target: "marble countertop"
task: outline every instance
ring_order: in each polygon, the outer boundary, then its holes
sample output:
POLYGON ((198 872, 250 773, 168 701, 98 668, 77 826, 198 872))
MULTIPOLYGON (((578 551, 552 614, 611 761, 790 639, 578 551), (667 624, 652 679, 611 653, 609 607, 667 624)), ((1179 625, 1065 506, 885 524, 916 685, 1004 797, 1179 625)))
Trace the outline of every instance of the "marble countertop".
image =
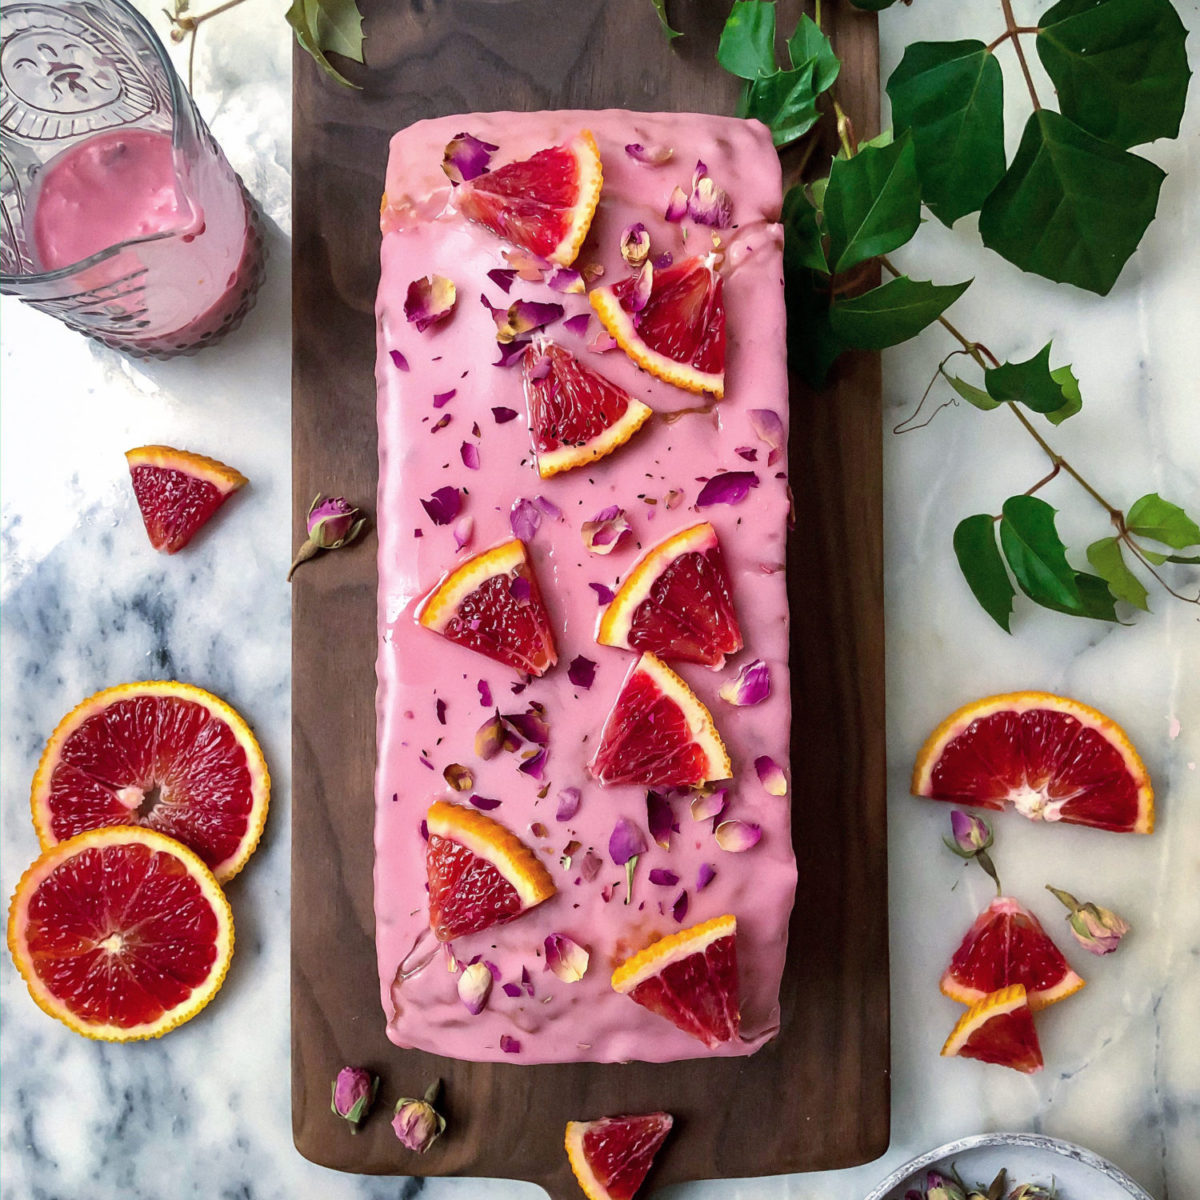
MULTIPOLYGON (((898 1163, 950 1138, 990 1129, 1036 1130, 1083 1143, 1117 1163, 1159 1200, 1200 1197, 1200 669, 1200 611, 1153 590, 1152 611, 1125 628, 1058 617, 1018 600, 1013 638, 997 629, 968 596, 949 548, 954 523, 1028 487, 1046 472, 1045 459, 1007 413, 949 407, 927 428, 897 437, 891 429, 913 409, 949 341, 936 329, 884 357, 884 415, 893 1113, 891 1150, 875 1163, 839 1172, 676 1187, 671 1196, 858 1200, 898 1163), (989 898, 989 881, 940 847, 948 810, 908 796, 910 764, 927 731, 960 702, 1019 687, 1061 691, 1098 706, 1123 724, 1147 760, 1159 798, 1158 832, 1144 839, 1000 819, 995 857, 1008 889, 1069 940, 1043 884, 1049 881, 1123 912, 1135 928, 1118 954, 1101 960, 1065 947, 1090 986, 1040 1019, 1047 1069, 1033 1078, 937 1055, 960 1010, 935 984, 962 932, 989 898)), ((119 1046, 84 1041, 37 1011, 6 954, 0 967, 0 1200, 378 1199, 416 1195, 422 1182, 337 1175, 302 1160, 290 1142, 288 1021, 289 785, 289 286, 290 33, 280 15, 249 3, 202 27, 196 59, 196 102, 269 220, 270 274, 255 311, 221 349, 169 363, 137 363, 91 343, 8 297, 2 303, 0 446, 0 697, 3 701, 0 886, 7 897, 38 848, 28 817, 28 783, 48 731, 78 699, 114 681, 168 675, 212 688, 253 719, 275 778, 272 818, 255 860, 230 889, 239 933, 236 966, 208 1013, 160 1042, 119 1046), (121 454, 146 441, 190 446, 237 465, 253 481, 183 557, 163 560, 145 542, 121 454)), ((1155 489, 1195 510, 1200 494, 1198 229, 1200 225, 1200 100, 1194 87, 1181 138, 1143 151, 1168 172, 1156 221, 1111 296, 1102 299, 1026 276, 980 249, 972 217, 951 232, 931 221, 897 259, 920 278, 977 280, 953 311, 954 322, 1002 356, 1027 357, 1053 337, 1055 362, 1074 362, 1086 406, 1050 440, 1119 504, 1155 489)), ((885 78, 910 40, 984 36, 1003 25, 992 0, 953 5, 917 0, 880 18, 885 78)), ((1058 508, 1067 543, 1078 547, 1106 534, 1105 516, 1063 477, 1041 493, 1058 508)), ((433 1179, 422 1188, 427 1196, 533 1197, 531 1184, 433 1179)), ((1196 0, 1177 0, 1196 56, 1200 17, 1196 0)), ((1016 86, 1010 88, 1012 144, 1024 112, 1016 86)), ((1042 0, 1017 0, 1018 17, 1036 18, 1042 0)), ((145 1, 143 10, 165 31, 160 5, 145 1)))

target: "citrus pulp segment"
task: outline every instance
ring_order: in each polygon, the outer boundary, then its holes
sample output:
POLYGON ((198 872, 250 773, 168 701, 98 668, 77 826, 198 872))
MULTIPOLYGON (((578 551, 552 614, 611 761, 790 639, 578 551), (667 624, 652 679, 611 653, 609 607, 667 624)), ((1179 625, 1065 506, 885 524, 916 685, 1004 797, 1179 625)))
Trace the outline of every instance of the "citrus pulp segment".
POLYGON ((215 877, 194 853, 174 840, 148 828, 114 827, 84 832, 45 851, 21 878, 10 905, 7 937, 11 954, 37 1005, 75 1031, 99 1040, 123 1041, 157 1037, 199 1013, 221 986, 234 948, 232 913, 215 877))
POLYGON ((148 681, 118 685, 101 691, 83 701, 60 721, 43 751, 31 788, 32 819, 43 849, 91 828, 133 825, 151 828, 185 843, 224 883, 239 872, 258 844, 266 819, 270 793, 269 773, 257 741, 243 718, 230 706, 204 689, 175 681, 148 681))
POLYGON ((654 271, 650 292, 641 310, 633 310, 636 277, 592 289, 589 300, 606 329, 633 361, 662 380, 691 392, 708 392, 719 399, 724 395, 725 325, 722 279, 712 256, 690 258, 654 271))
POLYGON ((572 353, 545 338, 536 341, 523 353, 523 377, 530 429, 539 475, 546 479, 560 472, 589 464, 611 453, 629 440, 653 413, 649 407, 577 359, 572 353))
POLYGON ((474 178, 457 189, 456 203, 460 212, 515 245, 558 265, 568 266, 575 260, 587 235, 600 196, 603 180, 602 165, 594 137, 585 129, 567 143, 538 151, 528 159, 512 162, 474 178))
POLYGON ((1021 692, 983 698, 952 713, 929 737, 917 757, 911 782, 914 795, 999 810, 1009 803, 1029 819, 1085 825, 1120 832, 1151 833, 1154 826, 1153 791, 1145 766, 1123 730, 1103 713, 1071 699, 1040 692, 1021 692))
POLYGON ((523 672, 539 677, 558 661, 547 611, 523 541, 515 538, 477 554, 445 575, 416 607, 415 618, 423 626, 451 640, 523 672))
POLYGON ((1008 1067, 1029 1074, 1042 1070, 1043 1060, 1030 1008, 1023 985, 1018 984, 993 992, 983 998, 964 1014, 942 1048, 941 1055, 965 1057, 1008 1067))
POLYGON ((678 532, 653 547, 637 563, 598 620, 596 640, 601 644, 650 652, 663 659, 695 662, 720 670, 727 655, 738 652, 744 645, 731 599, 731 589, 716 532, 710 523, 704 522, 678 532))
POLYGON ((444 801, 435 801, 426 814, 428 841, 426 860, 429 885, 430 925, 441 942, 512 920, 554 895, 556 890, 550 875, 534 853, 502 824, 476 810, 444 801))
POLYGON ((571 1121, 566 1126, 564 1144, 572 1170, 588 1200, 631 1200, 644 1181, 656 1154, 673 1125, 673 1117, 664 1111, 649 1114, 607 1117, 585 1122, 571 1121))
POLYGON ((664 1017, 711 1049, 738 1037, 740 1022, 736 943, 736 917, 726 914, 660 939, 622 963, 612 974, 612 989, 664 1017))
POLYGON ((942 994, 967 1005, 973 1005, 989 994, 1014 984, 1023 984, 1031 1010, 1036 1011, 1067 997, 1083 987, 1085 982, 1071 967, 1035 917, 1011 897, 998 897, 978 916, 956 951, 940 982, 942 994))
POLYGON ((232 493, 243 487, 248 481, 241 473, 214 459, 162 445, 147 445, 126 452, 135 496, 150 540, 155 549, 172 554, 183 548, 232 493))

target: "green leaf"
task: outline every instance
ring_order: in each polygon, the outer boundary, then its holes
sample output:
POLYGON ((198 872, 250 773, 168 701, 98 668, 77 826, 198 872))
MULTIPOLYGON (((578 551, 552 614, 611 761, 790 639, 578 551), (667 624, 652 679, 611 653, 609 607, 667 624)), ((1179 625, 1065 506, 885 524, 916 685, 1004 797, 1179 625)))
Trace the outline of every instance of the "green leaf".
POLYGON ((865 148, 850 159, 834 159, 824 200, 825 225, 830 237, 829 257, 835 271, 840 272, 868 259, 894 250, 912 237, 920 223, 920 191, 916 173, 914 149, 908 134, 891 145, 865 148))
POLYGON ((930 324, 966 290, 971 281, 950 285, 937 285, 900 276, 859 296, 833 302, 830 317, 832 330, 842 341, 856 348, 878 350, 909 340, 930 324))
POLYGON ((1062 0, 1041 16, 1036 46, 1040 58, 1057 91, 1061 114, 1097 137, 1124 148, 1166 137, 1178 136, 1190 75, 1185 46, 1187 31, 1170 0, 1062 0))
POLYGON ((978 210, 1005 172, 1002 71, 994 55, 979 41, 915 43, 910 45, 886 85, 896 129, 911 129, 923 198, 930 211, 948 227, 964 215, 978 210))
POLYGON ((1136 536, 1146 537, 1176 549, 1181 549, 1200 544, 1200 527, 1178 506, 1163 499, 1154 492, 1137 499, 1126 516, 1127 529, 1136 536))
POLYGON ((954 550, 961 570, 975 598, 996 623, 1007 632, 1011 632, 1010 621, 1015 591, 1003 563, 997 543, 994 518, 988 514, 980 514, 963 519, 956 527, 953 536, 954 550))
POLYGON ((771 130, 774 145, 780 147, 798 139, 816 124, 819 118, 814 85, 815 61, 811 61, 793 70, 776 72, 747 83, 744 101, 739 107, 739 115, 758 119, 771 130))
POLYGON ((1069 364, 1050 371, 1050 376, 1059 386, 1065 399, 1061 406, 1044 414, 1051 423, 1058 425, 1082 409, 1082 398, 1078 382, 1069 364))
POLYGON ((1149 611, 1147 590, 1124 562, 1120 542, 1116 537, 1106 537, 1089 545, 1086 552, 1089 563, 1101 578, 1105 580, 1113 596, 1145 611, 1149 611))
POLYGON ((1075 578, 1083 605, 1082 613, 1064 609, 1060 611, 1106 621, 1116 622, 1115 600, 1107 582, 1102 578, 1080 571, 1075 578))
POLYGON ((682 35, 681 31, 676 30, 670 25, 666 9, 666 0, 652 0, 653 6, 658 17, 663 34, 671 41, 682 35))
POLYGON ((942 369, 942 373, 958 395, 980 410, 989 411, 999 407, 1001 402, 992 398, 986 391, 963 380, 959 377, 950 375, 942 369))
POLYGON ((774 46, 776 15, 775 4, 769 0, 735 0, 720 37, 716 59, 725 70, 742 79, 751 80, 777 72, 774 46))
POLYGON ((1006 362, 1000 367, 984 369, 985 390, 998 402, 1020 402, 1035 412, 1046 414, 1058 411, 1071 402, 1062 384, 1054 378, 1049 366, 1049 357, 1052 343, 1048 343, 1036 355, 1026 361, 1014 363, 1006 362))
POLYGON ((785 270, 790 272, 806 269, 829 273, 822 244, 822 237, 818 222, 818 213, 807 197, 801 185, 794 185, 784 196, 781 219, 784 229, 784 256, 785 270))
POLYGON ((839 355, 848 349, 833 332, 830 322, 830 287, 828 277, 806 269, 785 271, 785 304, 787 317, 788 360, 790 369, 796 372, 811 387, 818 389, 824 386, 830 369, 839 355))
POLYGON ((1054 521, 1055 509, 1035 496, 1015 496, 1005 502, 999 531, 1001 545, 1008 564, 1022 591, 1037 603, 1063 611, 1082 612, 1084 605, 1076 579, 1076 572, 1067 561, 1064 546, 1058 536, 1054 521))
POLYGON ((985 244, 1022 269, 1059 282, 1067 282, 1102 295, 1109 292, 1155 214, 1164 172, 1155 165, 1092 136, 1054 111, 1042 109, 1031 114, 1014 160, 1002 180, 983 204, 978 227, 985 244))
POLYGON ((298 44, 309 53, 326 74, 339 83, 357 90, 362 88, 341 74, 326 56, 326 51, 340 54, 354 61, 363 62, 362 47, 363 42, 362 17, 355 0, 294 0, 284 17, 294 30, 298 44))
POLYGON ((822 93, 832 86, 840 71, 840 61, 833 49, 829 39, 806 13, 801 18, 787 44, 790 62, 793 68, 800 67, 811 60, 815 65, 814 88, 817 93, 822 93))

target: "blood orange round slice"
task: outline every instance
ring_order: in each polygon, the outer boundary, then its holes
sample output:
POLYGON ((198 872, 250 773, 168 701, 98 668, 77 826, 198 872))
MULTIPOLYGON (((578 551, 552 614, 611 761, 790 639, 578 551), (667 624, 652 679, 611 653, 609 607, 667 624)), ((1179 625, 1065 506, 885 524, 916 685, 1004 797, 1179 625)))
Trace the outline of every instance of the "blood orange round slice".
POLYGON ((460 212, 513 244, 563 267, 573 263, 586 237, 597 206, 603 182, 602 164, 593 135, 585 130, 565 144, 541 150, 528 159, 512 162, 472 179, 457 189, 456 202, 460 212))
POLYGON ((1030 1008, 1036 1011, 1067 997, 1084 986, 1084 980, 1073 970, 1033 914, 1010 897, 998 897, 978 916, 956 951, 940 982, 942 994, 967 1005, 974 1005, 990 993, 1018 983, 1024 986, 1030 1008))
POLYGON ((118 827, 88 831, 48 849, 24 874, 13 897, 8 920, 8 948, 37 1005, 78 1032, 95 1039, 121 1041, 157 1037, 194 1016, 207 1004, 223 982, 234 947, 232 912, 214 876, 195 854, 173 839, 145 828, 118 827))
POLYGON ((721 279, 714 255, 690 258, 654 272, 649 294, 640 310, 635 310, 637 286, 636 276, 591 290, 588 298, 608 332, 636 363, 660 379, 692 392, 709 392, 719 399, 724 395, 725 321, 721 279))
POLYGON ((720 670, 727 655, 742 650, 743 642, 731 598, 731 589, 716 532, 710 523, 704 522, 680 531, 651 548, 635 566, 599 619, 596 640, 602 644, 650 652, 661 658, 698 663, 720 670))
POLYGON ((1021 692, 984 698, 957 710, 934 730, 918 754, 911 787, 914 795, 999 810, 1009 803, 1029 819, 1085 825, 1118 832, 1151 833, 1154 826, 1153 792, 1145 766, 1122 729, 1103 714, 1074 700, 1042 692, 1021 692))
POLYGON ((1008 1067, 1029 1074, 1042 1070, 1043 1059, 1034 1024, 1032 1012, 1023 985, 1017 984, 988 994, 964 1014, 942 1048, 941 1055, 965 1057, 1008 1067))
POLYGON ((684 681, 653 654, 643 653, 630 669, 604 725, 597 750, 588 766, 592 776, 605 785, 628 783, 659 787, 692 787, 731 776, 731 762, 709 712, 684 681))
POLYGON ((549 618, 523 541, 512 539, 472 557, 444 576, 419 604, 414 615, 421 625, 459 644, 523 672, 539 677, 558 661, 549 618))
POLYGON ((664 1111, 650 1114, 606 1117, 584 1122, 572 1121, 566 1125, 565 1147, 572 1170, 588 1200, 631 1200, 644 1181, 658 1150, 672 1128, 674 1118, 664 1111))
POLYGON ((712 1049, 737 1038, 740 1024, 735 917, 727 914, 660 939, 622 963, 612 974, 613 989, 668 1020, 712 1049))
POLYGON ((196 852, 222 883, 237 874, 255 849, 264 827, 271 788, 268 770, 254 735, 237 711, 204 689, 173 681, 151 681, 118 685, 91 696, 64 717, 50 737, 33 780, 31 799, 33 822, 43 849, 91 828, 134 825, 151 828, 179 840, 196 852))
POLYGON ((530 429, 539 475, 543 478, 596 461, 622 446, 651 417, 652 409, 580 361, 567 350, 547 339, 536 339, 523 355, 524 390, 528 409, 530 429))
POLYGON ((442 942, 511 921, 556 893, 551 877, 534 853, 502 824, 473 809, 438 800, 429 809, 426 818, 428 841, 426 860, 429 888, 430 926, 442 942))
POLYGON ((162 445, 149 445, 126 451, 134 492, 150 540, 155 549, 171 555, 183 548, 229 497, 249 481, 240 473, 214 459, 162 445))

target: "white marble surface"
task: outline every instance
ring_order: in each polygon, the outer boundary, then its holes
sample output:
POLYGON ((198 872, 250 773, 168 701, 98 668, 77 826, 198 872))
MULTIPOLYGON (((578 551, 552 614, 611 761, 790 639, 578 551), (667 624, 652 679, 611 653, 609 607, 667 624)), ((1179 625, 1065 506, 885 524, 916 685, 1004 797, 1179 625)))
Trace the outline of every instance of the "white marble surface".
MULTIPOLYGON (((894 1165, 946 1139, 987 1129, 1039 1130, 1088 1144, 1136 1177, 1159 1200, 1200 1197, 1200 767, 1200 613, 1153 590, 1153 610, 1127 629, 1069 620, 1018 603, 1014 638, 1003 635, 974 605, 957 574, 948 543, 956 520, 1026 488, 1046 471, 1039 452, 1007 413, 948 409, 927 430, 893 437, 949 343, 937 330, 885 356, 885 452, 893 1064, 892 1146, 884 1160, 848 1171, 676 1188, 672 1196, 857 1200, 894 1165), (1033 1079, 936 1054, 959 1009, 938 995, 935 979, 988 890, 987 881, 939 847, 948 812, 907 796, 908 770, 925 732, 954 706, 977 695, 1024 686, 1064 691, 1111 712, 1141 747, 1159 792, 1159 831, 1143 840, 1001 820, 996 858, 1008 889, 1057 926, 1055 904, 1040 889, 1048 880, 1125 912, 1136 928, 1117 956, 1102 960, 1065 948, 1090 986, 1040 1020, 1048 1069, 1033 1079)), ((7 897, 37 848, 28 817, 28 783, 47 732, 76 699, 118 680, 169 673, 214 689, 252 717, 276 779, 265 843, 231 890, 239 948, 227 986, 205 1015, 158 1043, 115 1047, 86 1042, 36 1011, 6 955, 0 967, 0 1199, 380 1200, 416 1194, 419 1182, 341 1176, 306 1163, 291 1146, 288 1092, 289 594, 283 580, 289 553, 289 31, 275 11, 250 3, 202 29, 195 95, 214 132, 273 223, 269 280, 253 315, 222 349, 171 363, 137 364, 92 344, 9 298, 2 302, 0 473, 3 557, 0 672, 3 701, 0 888, 7 897), (253 481, 184 556, 161 560, 144 541, 121 452, 150 440, 190 445, 238 465, 253 481)), ((1125 505, 1149 489, 1200 506, 1198 202, 1200 98, 1194 93, 1181 139, 1146 151, 1168 171, 1156 222, 1112 295, 1104 300, 1032 279, 979 250, 972 217, 951 232, 931 222, 898 258, 917 277, 977 279, 952 312, 956 323, 1000 355, 1027 356, 1053 336, 1056 362, 1075 362, 1086 408, 1050 439, 1104 491, 1125 505)), ((881 18, 885 74, 911 39, 995 35, 999 4, 918 0, 881 18)), ((1045 491, 1075 547, 1106 533, 1104 518, 1067 479, 1045 491)), ((428 1196, 532 1197, 538 1189, 508 1182, 430 1181, 428 1196)), ((1180 2, 1196 61, 1200 6, 1180 2)), ((1018 18, 1036 18, 1041 0, 1017 0, 1018 18)), ((1008 93, 1014 114, 1025 113, 1014 71, 1008 93)), ((163 27, 158 5, 143 7, 163 27)))

